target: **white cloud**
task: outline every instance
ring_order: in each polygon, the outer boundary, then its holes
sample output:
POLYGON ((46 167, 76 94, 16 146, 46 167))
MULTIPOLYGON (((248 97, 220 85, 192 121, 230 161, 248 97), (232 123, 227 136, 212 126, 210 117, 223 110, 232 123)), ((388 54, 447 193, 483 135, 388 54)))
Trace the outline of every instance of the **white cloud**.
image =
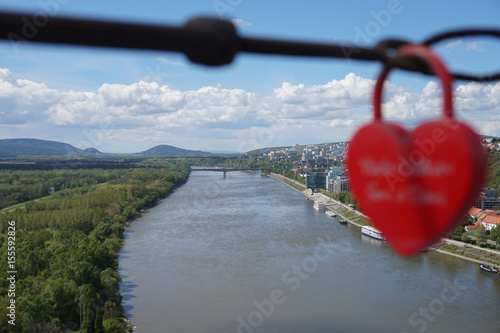
MULTIPOLYGON (((126 85, 105 83, 95 91, 64 91, 48 88, 45 84, 14 78, 9 69, 0 69, 0 113, 2 138, 23 137, 36 137, 67 142, 82 148, 93 146, 103 151, 116 152, 135 152, 147 149, 157 144, 169 144, 190 149, 219 149, 244 151, 267 146, 291 145, 295 143, 308 143, 347 140, 359 126, 372 119, 370 104, 374 81, 351 73, 342 79, 319 85, 292 84, 285 82, 268 95, 263 95, 238 89, 226 89, 219 85, 203 87, 196 90, 182 91, 154 82, 138 82, 126 85)), ((407 89, 391 83, 385 83, 383 111, 384 119, 396 121, 410 126, 440 115, 441 105, 441 87, 432 80, 419 92, 411 92, 407 89)), ((458 115, 472 123, 483 134, 500 136, 500 83, 490 84, 469 83, 457 87, 455 91, 455 103, 458 115)))
POLYGON ((368 105, 370 95, 374 85, 374 81, 370 79, 365 79, 351 73, 341 80, 333 80, 323 85, 311 85, 307 86, 303 84, 294 85, 284 82, 280 88, 274 89, 274 100, 278 102, 277 111, 281 117, 290 118, 307 119, 305 118, 331 119, 339 110, 355 108, 368 105))
POLYGON ((234 25, 240 28, 245 28, 243 27, 251 26, 251 23, 243 20, 239 18, 234 18, 230 20, 234 25))
POLYGON ((463 41, 460 39, 456 40, 452 40, 446 43, 445 46, 447 48, 453 50, 458 47, 458 46, 462 44, 463 41))
POLYGON ((500 82, 486 84, 474 83, 475 82, 457 87, 455 94, 456 103, 461 111, 465 111, 472 117, 477 111, 496 112, 500 111, 500 82))
POLYGON ((484 46, 484 42, 482 41, 473 41, 468 43, 464 43, 463 40, 459 39, 457 40, 452 40, 448 42, 445 44, 445 48, 449 51, 459 50, 464 51, 468 51, 483 52, 485 51, 484 46))
POLYGON ((468 51, 472 51, 483 52, 485 51, 484 46, 483 48, 484 42, 482 41, 475 41, 470 43, 469 42, 466 46, 465 44, 465 49, 468 51))

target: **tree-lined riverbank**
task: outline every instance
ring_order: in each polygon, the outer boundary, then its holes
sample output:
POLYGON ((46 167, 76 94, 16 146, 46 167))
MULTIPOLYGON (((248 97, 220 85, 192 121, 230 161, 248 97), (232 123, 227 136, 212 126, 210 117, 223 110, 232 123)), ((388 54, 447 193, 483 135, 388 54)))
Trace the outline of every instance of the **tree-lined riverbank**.
MULTIPOLYGON (((92 170, 14 171, 2 171, 0 181, 13 200, 24 201, 23 197, 16 197, 17 189, 27 183, 31 189, 41 187, 46 194, 47 187, 54 187, 55 193, 43 198, 22 203, 22 209, 6 209, 0 213, 0 254, 5 260, 9 251, 8 235, 10 221, 15 221, 16 269, 15 317, 16 327, 9 326, 2 320, 0 331, 50 330, 55 333, 71 330, 83 329, 87 332, 121 332, 126 329, 121 304, 122 298, 119 292, 119 282, 117 253, 120 248, 122 234, 128 221, 132 220, 140 210, 152 206, 186 181, 189 175, 189 166, 179 161, 151 160, 145 169, 139 166, 129 169, 112 170, 98 169, 92 170)), ((358 227, 367 223, 363 214, 321 193, 312 194, 302 183, 278 174, 269 174, 313 200, 322 200, 327 207, 358 227)), ((471 261, 485 261, 500 264, 500 256, 493 251, 489 251, 463 243, 464 247, 449 243, 434 250, 453 255, 471 261)), ((7 319, 8 294, 1 294, 0 299, 0 315, 7 319)), ((2 290, 9 290, 7 270, 0 274, 2 290)))
MULTIPOLYGON (((0 295, 0 332, 50 332, 55 333, 80 330, 87 332, 118 333, 126 330, 119 291, 118 253, 126 223, 134 218, 141 210, 151 207, 188 180, 190 166, 180 163, 173 165, 162 164, 162 168, 136 168, 125 170, 52 170, 48 182, 60 179, 65 186, 56 188, 56 192, 44 199, 25 203, 22 209, 8 209, 0 214, 0 253, 2 260, 13 258, 9 271, 0 271, 0 290, 15 290, 0 295), (6 322, 7 314, 12 315, 12 323, 6 322), (107 182, 98 185, 99 178, 107 182), (14 303, 13 311, 7 308, 14 303)), ((28 177, 34 177, 31 183, 41 182, 39 172, 11 171, 2 171, 5 179, 29 181, 28 177)))

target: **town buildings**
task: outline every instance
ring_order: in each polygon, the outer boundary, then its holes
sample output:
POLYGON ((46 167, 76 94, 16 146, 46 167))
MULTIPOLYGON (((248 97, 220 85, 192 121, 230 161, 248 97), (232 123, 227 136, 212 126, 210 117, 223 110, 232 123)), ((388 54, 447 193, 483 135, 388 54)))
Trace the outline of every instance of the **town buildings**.
POLYGON ((349 180, 346 174, 345 169, 342 165, 341 167, 333 167, 329 169, 331 170, 327 173, 326 180, 326 188, 329 192, 334 193, 338 193, 342 191, 349 191, 350 189, 349 184, 349 180))
POLYGON ((483 188, 483 189, 480 193, 479 197, 478 197, 474 206, 475 207, 484 210, 491 210, 496 208, 500 208, 500 199, 498 195, 498 190, 489 188, 483 188))
POLYGON ((472 234, 482 225, 486 231, 490 231, 494 228, 500 225, 500 211, 496 210, 484 210, 474 207, 468 210, 468 212, 475 224, 464 227, 468 233, 472 234))
POLYGON ((264 148, 252 151, 244 154, 249 157, 258 156, 263 156, 268 158, 273 161, 280 162, 292 162, 296 163, 298 167, 308 167, 312 168, 317 167, 327 167, 341 164, 345 158, 348 142, 331 142, 333 143, 328 143, 308 145, 298 145, 286 147, 276 147, 264 148))

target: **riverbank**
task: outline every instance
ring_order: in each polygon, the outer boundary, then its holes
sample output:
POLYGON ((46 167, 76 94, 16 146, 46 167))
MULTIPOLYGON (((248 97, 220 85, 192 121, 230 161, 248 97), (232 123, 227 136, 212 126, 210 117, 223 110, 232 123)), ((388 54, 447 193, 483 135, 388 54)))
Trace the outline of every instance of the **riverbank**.
POLYGON ((478 263, 490 263, 496 265, 500 265, 500 253, 499 251, 482 248, 476 245, 472 245, 467 243, 460 242, 449 239, 443 239, 444 245, 435 246, 432 250, 464 259, 470 261, 478 263))
POLYGON ((188 332, 286 332, 290 333, 317 332, 390 332, 415 331, 408 321, 411 314, 441 295, 441 291, 448 287, 447 281, 458 286, 470 286, 451 304, 445 303, 446 309, 428 329, 436 332, 491 331, 491 321, 500 302, 496 276, 480 271, 476 265, 434 252, 404 261, 392 253, 384 244, 361 235, 353 225, 345 226, 311 208, 313 202, 287 186, 254 172, 230 172, 225 179, 214 172, 193 172, 188 182, 173 193, 170 197, 132 224, 125 234, 125 242, 119 264, 122 279, 124 305, 137 332, 183 331, 188 332), (476 274, 485 279, 472 287, 476 274), (382 322, 376 318, 390 318, 382 322), (276 293, 282 293, 277 302, 276 293))
MULTIPOLYGON (((360 212, 349 207, 321 193, 313 193, 301 183, 278 174, 270 173, 268 176, 284 183, 305 195, 310 200, 321 201, 325 204, 325 208, 334 212, 339 216, 345 219, 349 223, 361 227, 368 224, 368 217, 360 212)), ((500 265, 500 251, 485 249, 478 246, 443 238, 439 244, 428 248, 430 250, 460 258, 466 260, 478 263, 488 262, 496 265, 500 265)))
POLYGON ((322 193, 312 193, 312 191, 304 186, 304 184, 281 175, 273 173, 271 173, 267 176, 279 180, 300 192, 308 198, 309 200, 320 201, 324 203, 326 209, 328 209, 334 212, 339 216, 347 220, 348 222, 361 228, 361 227, 365 225, 370 225, 367 221, 368 217, 360 212, 351 208, 344 204, 322 193))

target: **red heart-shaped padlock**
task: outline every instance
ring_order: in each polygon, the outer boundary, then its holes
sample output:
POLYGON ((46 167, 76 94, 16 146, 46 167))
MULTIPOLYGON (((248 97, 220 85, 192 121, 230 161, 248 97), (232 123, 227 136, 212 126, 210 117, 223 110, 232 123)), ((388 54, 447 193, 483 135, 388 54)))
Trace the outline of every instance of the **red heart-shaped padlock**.
POLYGON ((431 245, 440 238, 447 235, 460 221, 466 212, 473 204, 483 183, 487 161, 479 137, 468 126, 453 119, 452 104, 451 79, 443 64, 426 46, 407 45, 398 50, 398 56, 417 56, 427 62, 442 82, 444 98, 444 115, 442 119, 425 123, 410 132, 397 125, 384 123, 381 119, 381 90, 390 69, 385 69, 379 77, 375 88, 374 99, 375 121, 364 126, 355 134, 349 146, 347 158, 347 167, 351 189, 360 207, 370 218, 373 225, 382 232, 390 245, 401 255, 408 256, 431 245))

